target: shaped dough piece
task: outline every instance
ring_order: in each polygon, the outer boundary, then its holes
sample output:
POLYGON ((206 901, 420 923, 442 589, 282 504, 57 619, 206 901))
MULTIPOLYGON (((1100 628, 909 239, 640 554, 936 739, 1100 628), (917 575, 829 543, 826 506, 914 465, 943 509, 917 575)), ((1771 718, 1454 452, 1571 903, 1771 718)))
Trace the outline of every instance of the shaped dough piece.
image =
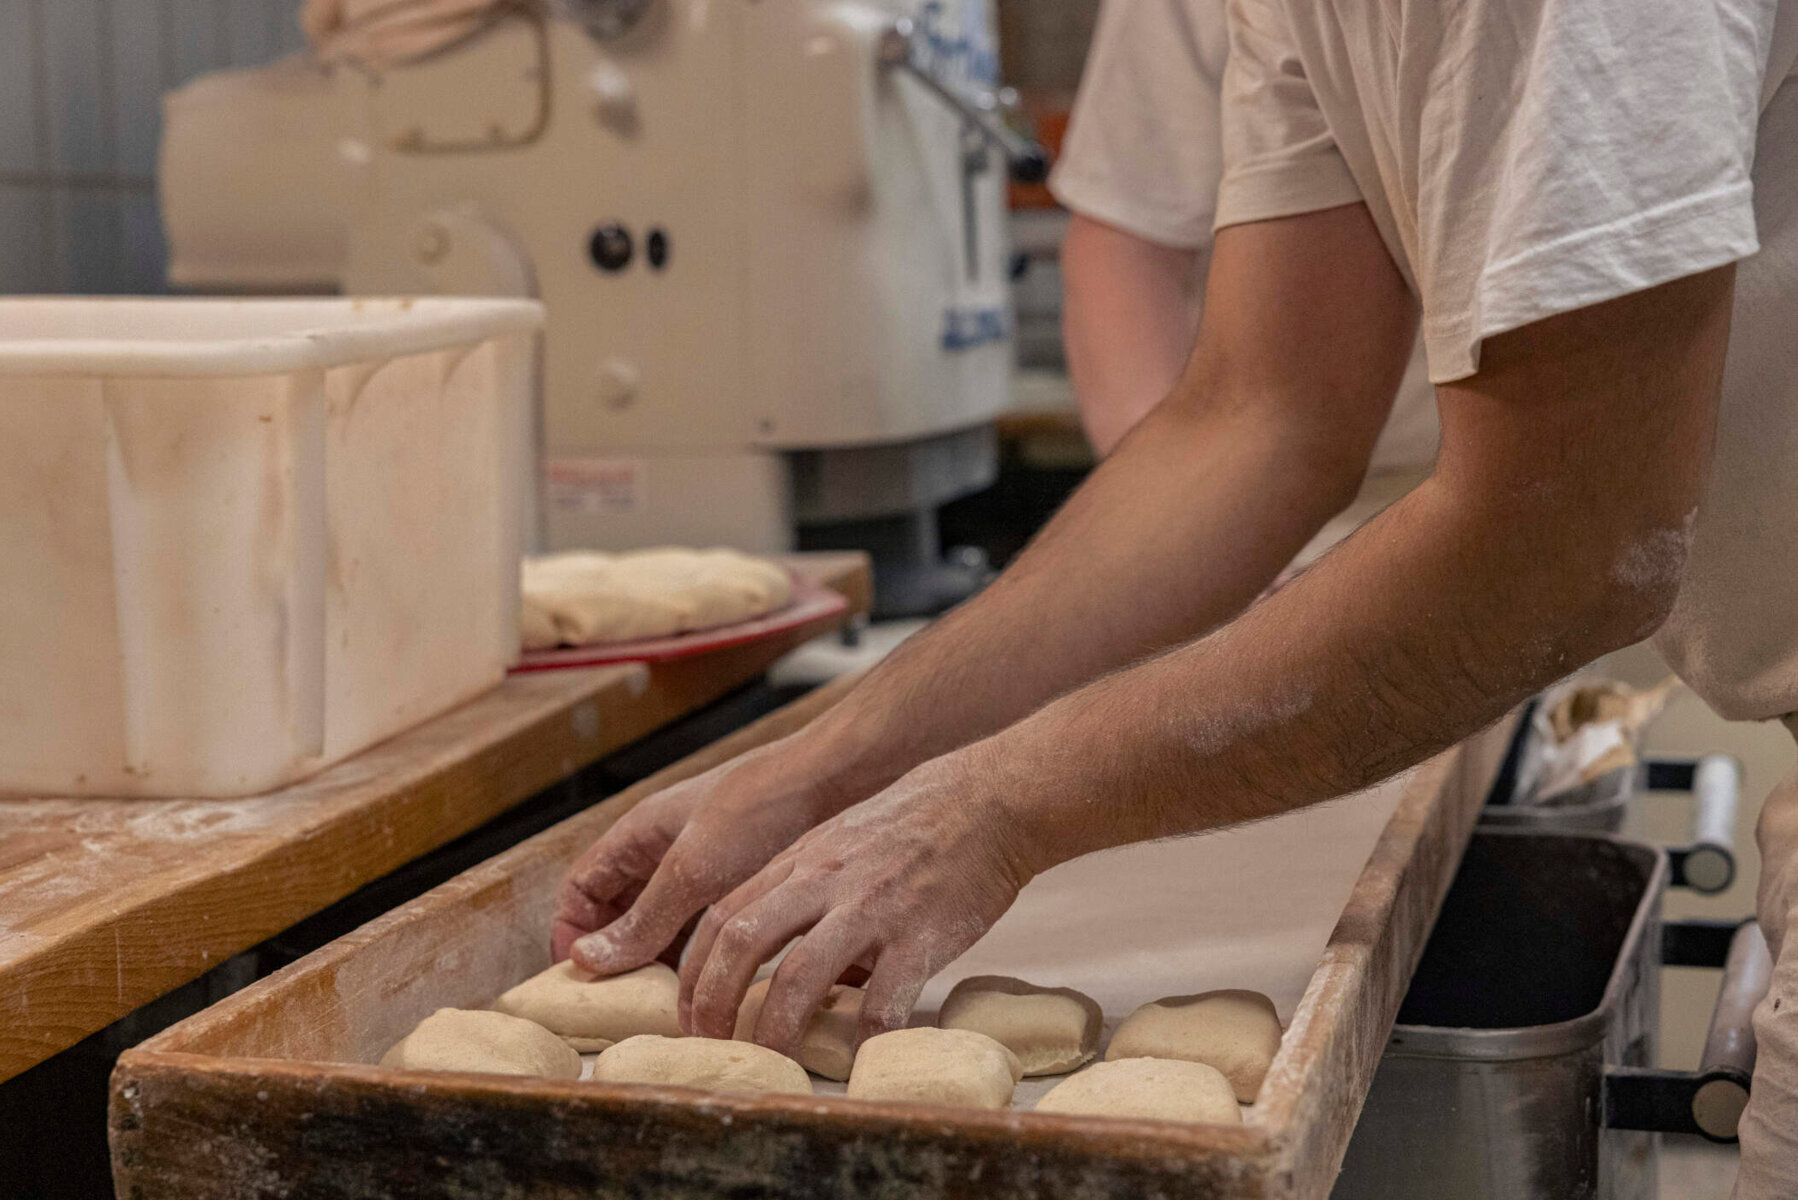
MULTIPOLYGON (((559 642, 576 645, 672 635, 726 625, 760 616, 786 605, 791 597, 791 578, 778 565, 728 549, 701 550, 662 548, 613 555, 588 550, 524 561, 521 572, 525 611, 540 610, 551 615, 559 642)), ((525 632, 541 642, 543 636, 538 619, 525 632)))
POLYGON ((1232 1086, 1219 1070, 1203 1063, 1151 1058, 1127 1058, 1097 1063, 1054 1086, 1038 1103, 1034 1111, 1219 1124, 1240 1124, 1243 1118, 1232 1086))
POLYGON ((1074 989, 1042 987, 1005 976, 974 976, 961 981, 952 989, 939 1012, 939 1027, 981 1032, 1001 1042, 1019 1058, 1025 1076, 1053 1075, 1071 1071, 1096 1055, 1104 1018, 1098 1003, 1074 989))
POLYGON ((923 1027, 896 1030, 870 1038, 861 1045, 845 1093, 855 1099, 963 1106, 999 1110, 1008 1106, 1023 1069, 1016 1056, 1002 1044, 987 1035, 967 1030, 923 1027))
POLYGON ((723 1092, 812 1095, 811 1082, 800 1064, 764 1046, 731 1040, 643 1035, 627 1038, 598 1055, 590 1079, 601 1082, 674 1085, 723 1092))
POLYGON ((556 624, 553 612, 538 599, 527 595, 522 598, 520 611, 522 647, 526 650, 553 649, 561 644, 561 634, 556 624))
POLYGON ((385 1068, 536 1076, 548 1079, 578 1080, 583 1068, 579 1054, 554 1034, 529 1020, 496 1012, 443 1008, 430 1015, 382 1056, 379 1065, 385 1068))
MULTIPOLYGON (((799 1061, 808 1070, 824 1078, 839 1082, 849 1079, 854 1058, 860 1011, 864 992, 859 988, 839 984, 832 987, 803 1035, 799 1061)), ((740 1008, 733 1036, 740 1041, 752 1041, 755 1025, 771 984, 770 978, 752 984, 740 1008)))
POLYGON ((621 1040, 644 1033, 678 1037, 681 1033, 677 1012, 679 977, 666 964, 654 963, 624 974, 592 980, 577 970, 571 960, 564 960, 502 994, 492 1006, 496 1011, 531 1020, 563 1038, 574 1049, 581 1052, 602 1051, 621 1040))
POLYGON ((1239 1101, 1252 1104, 1280 1044, 1282 1032, 1271 1000, 1259 993, 1241 990, 1221 990, 1197 995, 1165 998, 1142 1005, 1119 1026, 1106 1052, 1106 1060, 1146 1057, 1202 1062, 1217 1068, 1229 1080, 1239 1101))

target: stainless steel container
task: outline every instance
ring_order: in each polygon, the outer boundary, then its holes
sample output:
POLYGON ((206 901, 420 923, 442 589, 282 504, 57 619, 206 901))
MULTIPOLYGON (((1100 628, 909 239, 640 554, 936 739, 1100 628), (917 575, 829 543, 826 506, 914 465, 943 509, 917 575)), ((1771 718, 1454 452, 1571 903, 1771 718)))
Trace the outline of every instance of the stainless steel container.
POLYGON ((1660 907, 1668 876, 1667 856, 1653 846, 1609 836, 1482 829, 1475 834, 1411 985, 1333 1193, 1339 1200, 1535 1200, 1543 1197, 1648 1200, 1656 1194, 1655 1133, 1603 1128, 1606 1068, 1652 1066, 1659 1005, 1660 907))
POLYGON ((1640 767, 1623 767, 1605 773, 1551 804, 1488 804, 1481 816, 1481 824, 1544 831, 1585 831, 1614 833, 1621 830, 1631 803, 1644 789, 1645 781, 1640 767))

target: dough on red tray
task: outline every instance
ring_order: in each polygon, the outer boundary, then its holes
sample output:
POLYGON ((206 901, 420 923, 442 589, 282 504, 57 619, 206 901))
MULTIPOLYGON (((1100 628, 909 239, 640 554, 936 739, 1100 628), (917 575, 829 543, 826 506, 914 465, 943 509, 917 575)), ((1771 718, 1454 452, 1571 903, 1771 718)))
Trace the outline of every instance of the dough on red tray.
POLYGON ((530 649, 556 644, 581 645, 668 636, 732 624, 763 615, 785 606, 791 598, 792 579, 780 565, 729 549, 660 548, 615 554, 581 551, 525 560, 522 567, 523 638, 530 649))

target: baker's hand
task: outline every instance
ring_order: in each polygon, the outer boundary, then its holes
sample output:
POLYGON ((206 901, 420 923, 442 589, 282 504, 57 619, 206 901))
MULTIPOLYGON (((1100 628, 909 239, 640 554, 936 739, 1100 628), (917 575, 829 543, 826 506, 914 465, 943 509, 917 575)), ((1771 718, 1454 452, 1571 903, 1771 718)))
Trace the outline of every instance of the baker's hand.
POLYGON ((639 967, 659 958, 675 965, 690 922, 706 907, 752 875, 818 821, 838 810, 810 781, 789 738, 758 749, 646 798, 622 817, 577 860, 564 882, 551 936, 554 960, 571 956, 585 970, 605 976, 639 967))
POLYGON ((904 1025, 924 983, 979 938, 1011 904, 1028 877, 1004 821, 997 818, 979 744, 919 766, 884 791, 817 826, 708 911, 697 926, 681 976, 680 1015, 689 1034, 731 1038, 742 999, 758 968, 795 937, 800 937, 777 969, 754 1032, 755 1040, 791 1056, 796 1053, 804 1028, 832 985, 853 963, 872 963, 859 1025, 862 1039, 904 1025))

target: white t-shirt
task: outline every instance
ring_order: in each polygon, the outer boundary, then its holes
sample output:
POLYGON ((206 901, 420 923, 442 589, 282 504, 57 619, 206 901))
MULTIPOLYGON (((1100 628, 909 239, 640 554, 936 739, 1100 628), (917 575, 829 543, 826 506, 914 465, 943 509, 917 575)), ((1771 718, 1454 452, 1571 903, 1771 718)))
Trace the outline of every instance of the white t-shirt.
POLYGON ((1363 201, 1420 299, 1431 377, 1442 383, 1477 373, 1482 339, 1538 320, 1742 259, 1716 452, 1676 610, 1656 641, 1676 669, 1726 717, 1763 718, 1798 710, 1798 81, 1788 81, 1798 54, 1798 0, 1460 0, 1452 4, 1381 0, 1323 4, 1310 0, 1230 0, 1230 53, 1224 79, 1225 170, 1215 220, 1221 226, 1363 201))
MULTIPOLYGON (((1223 164, 1221 92, 1228 49, 1225 0, 1104 0, 1068 133, 1051 180, 1051 189, 1064 207, 1159 244, 1197 251, 1199 272, 1206 270, 1223 164)), ((1435 399, 1420 350, 1413 358, 1373 457, 1373 470, 1423 470, 1433 462, 1439 439, 1435 399)))

